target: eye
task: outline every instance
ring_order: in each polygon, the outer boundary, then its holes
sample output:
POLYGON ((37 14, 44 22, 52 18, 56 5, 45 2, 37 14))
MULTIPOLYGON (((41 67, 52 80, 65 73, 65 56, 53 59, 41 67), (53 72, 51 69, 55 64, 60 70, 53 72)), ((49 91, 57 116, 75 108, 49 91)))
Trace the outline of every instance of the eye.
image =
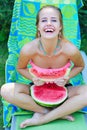
POLYGON ((53 22, 57 22, 57 20, 55 19, 50 20, 53 22))
POLYGON ((41 22, 48 22, 46 21, 48 20, 45 19, 41 20, 41 22))

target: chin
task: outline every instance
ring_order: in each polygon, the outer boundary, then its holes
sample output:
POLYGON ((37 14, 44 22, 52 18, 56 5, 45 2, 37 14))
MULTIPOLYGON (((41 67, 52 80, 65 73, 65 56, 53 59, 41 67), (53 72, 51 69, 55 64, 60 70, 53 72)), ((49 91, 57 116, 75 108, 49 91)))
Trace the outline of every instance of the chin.
POLYGON ((44 36, 45 39, 53 39, 58 37, 58 35, 56 36, 44 36))

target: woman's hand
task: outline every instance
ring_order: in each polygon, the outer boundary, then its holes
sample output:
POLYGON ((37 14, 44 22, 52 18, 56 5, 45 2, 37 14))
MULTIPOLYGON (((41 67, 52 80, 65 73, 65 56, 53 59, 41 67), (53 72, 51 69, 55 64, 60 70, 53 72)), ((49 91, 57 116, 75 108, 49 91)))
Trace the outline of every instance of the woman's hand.
POLYGON ((40 79, 41 78, 34 77, 32 80, 35 85, 39 86, 44 84, 45 82, 40 79))
POLYGON ((69 77, 67 76, 63 76, 65 77, 61 77, 55 80, 54 81, 55 84, 59 86, 64 86, 68 83, 69 79, 69 77))

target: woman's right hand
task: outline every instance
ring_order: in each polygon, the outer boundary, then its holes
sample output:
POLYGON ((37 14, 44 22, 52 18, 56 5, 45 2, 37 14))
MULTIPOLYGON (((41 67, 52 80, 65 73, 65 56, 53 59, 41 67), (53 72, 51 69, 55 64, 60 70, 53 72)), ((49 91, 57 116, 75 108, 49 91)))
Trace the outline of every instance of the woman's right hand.
POLYGON ((44 84, 45 82, 40 79, 41 78, 34 77, 32 80, 35 85, 39 86, 44 84))

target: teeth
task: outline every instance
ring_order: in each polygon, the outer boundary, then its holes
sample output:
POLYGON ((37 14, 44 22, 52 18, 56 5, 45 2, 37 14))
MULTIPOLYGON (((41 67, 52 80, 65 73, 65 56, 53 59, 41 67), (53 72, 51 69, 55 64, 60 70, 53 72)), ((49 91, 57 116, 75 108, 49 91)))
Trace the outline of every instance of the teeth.
POLYGON ((53 32, 53 29, 47 29, 44 31, 49 32, 53 32))

